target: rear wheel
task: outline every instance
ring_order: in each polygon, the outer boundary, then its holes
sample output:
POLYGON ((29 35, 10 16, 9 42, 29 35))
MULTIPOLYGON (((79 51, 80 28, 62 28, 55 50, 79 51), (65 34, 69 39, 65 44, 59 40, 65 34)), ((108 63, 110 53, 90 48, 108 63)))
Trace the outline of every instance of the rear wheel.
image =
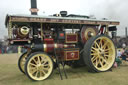
POLYGON ((108 36, 102 35, 98 35, 98 36, 90 38, 87 42, 84 47, 84 51, 83 55, 84 61, 91 71, 96 72, 103 72, 109 70, 113 65, 115 61, 116 53, 115 47, 113 42, 108 36))
POLYGON ((38 81, 46 79, 52 74, 53 70, 53 62, 51 58, 51 56, 50 58, 47 54, 40 52, 34 52, 36 53, 32 53, 28 58, 25 64, 25 72, 28 77, 32 80, 38 81))

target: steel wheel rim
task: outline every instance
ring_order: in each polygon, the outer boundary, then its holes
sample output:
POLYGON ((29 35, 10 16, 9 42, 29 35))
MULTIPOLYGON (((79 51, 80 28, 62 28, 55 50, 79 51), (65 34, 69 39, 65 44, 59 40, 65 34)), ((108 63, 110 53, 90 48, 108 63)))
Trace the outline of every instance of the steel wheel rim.
POLYGON ((45 54, 37 54, 35 55, 31 58, 30 59, 27 66, 27 70, 30 77, 34 80, 43 80, 50 76, 50 75, 52 72, 53 68, 53 64, 51 58, 45 54))
POLYGON ((109 38, 105 37, 100 37, 96 39, 93 44, 91 48, 91 61, 94 67, 100 71, 105 71, 111 68, 115 60, 115 54, 116 56, 115 51, 116 53, 115 48, 115 47, 113 43, 109 38))
POLYGON ((23 72, 25 72, 24 68, 27 56, 27 53, 25 53, 22 57, 20 62, 20 66, 23 72))

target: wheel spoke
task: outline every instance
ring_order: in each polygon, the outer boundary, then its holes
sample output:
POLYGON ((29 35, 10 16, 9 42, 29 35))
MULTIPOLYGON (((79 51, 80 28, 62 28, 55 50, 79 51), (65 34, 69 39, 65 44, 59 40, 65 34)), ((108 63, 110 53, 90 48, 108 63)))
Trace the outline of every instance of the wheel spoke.
POLYGON ((92 49, 91 48, 91 52, 95 53, 96 51, 92 49))
POLYGON ((100 48, 99 44, 95 41, 95 45, 96 44, 98 48, 100 48))
POLYGON ((110 48, 108 48, 103 50, 107 51, 110 51, 112 49, 110 48))
POLYGON ((92 47, 91 52, 96 53, 97 53, 97 48, 92 47))
POLYGON ((42 64, 45 65, 48 61, 47 60, 43 60, 42 64))
POLYGON ((92 47, 92 51, 93 50, 97 51, 97 48, 92 47))
POLYGON ((91 59, 92 63, 93 62, 98 58, 95 56, 93 56, 91 59))
POLYGON ((107 46, 108 42, 106 41, 102 47, 104 50, 106 46, 107 46))
POLYGON ((99 62, 101 66, 102 69, 103 65, 103 64, 100 60, 99 62))
POLYGON ((38 56, 38 63, 41 64, 40 56, 38 56))
POLYGON ((36 67, 36 65, 32 63, 29 64, 36 67))
POLYGON ((100 49, 102 46, 102 40, 101 38, 99 43, 100 49))
POLYGON ((96 61, 95 65, 96 64, 95 66, 97 67, 98 65, 98 59, 100 58, 97 58, 96 61))
POLYGON ((48 68, 43 68, 43 70, 48 71, 50 69, 48 68))
MULTIPOLYGON (((41 62, 47 58, 41 56, 40 59, 41 57, 41 62)), ((45 55, 44 54, 44 56, 45 56, 45 55)))
POLYGON ((29 67, 31 71, 32 70, 37 70, 37 68, 35 67, 29 67))
POLYGON ((37 63, 37 62, 34 57, 33 60, 35 63, 36 65, 37 63))
POLYGON ((108 64, 106 65, 110 64, 106 61, 105 57, 101 57, 102 61, 106 63, 104 64, 108 64))
POLYGON ((108 60, 108 56, 104 56, 104 59, 107 60, 108 60))
POLYGON ((37 70, 38 69, 34 69, 32 70, 31 71, 32 76, 37 70))
POLYGON ((42 66, 49 66, 49 64, 45 64, 42 66))
POLYGON ((43 70, 39 70, 45 75, 47 73, 43 70))
POLYGON ((42 71, 40 71, 40 77, 43 76, 42 73, 42 71))
POLYGON ((103 52, 106 54, 109 54, 109 52, 107 51, 103 52))
POLYGON ((97 53, 91 53, 91 55, 97 55, 97 53))
POLYGON ((108 57, 109 55, 110 54, 105 54, 103 55, 108 57))
POLYGON ((37 69, 35 76, 35 77, 39 77, 38 76, 39 71, 37 69))

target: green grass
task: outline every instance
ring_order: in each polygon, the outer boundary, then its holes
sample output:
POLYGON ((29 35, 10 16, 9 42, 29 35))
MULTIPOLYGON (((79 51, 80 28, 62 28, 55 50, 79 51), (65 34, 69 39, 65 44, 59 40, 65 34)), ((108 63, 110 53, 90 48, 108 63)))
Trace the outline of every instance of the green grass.
POLYGON ((57 70, 54 70, 53 74, 47 80, 36 82, 30 80, 27 76, 20 72, 16 63, 18 58, 16 57, 19 55, 15 54, 13 55, 0 55, 0 85, 128 85, 128 66, 124 66, 124 65, 117 68, 113 68, 113 70, 111 71, 99 73, 89 73, 88 70, 84 67, 77 68, 75 69, 72 68, 67 66, 66 68, 67 76, 68 74, 68 79, 65 79, 65 77, 63 76, 64 79, 62 80, 60 78, 59 74, 57 70), (13 57, 14 60, 9 61, 9 60, 7 59, 11 57, 13 57), (4 59, 4 63, 3 61, 4 59), (2 60, 2 64, 1 62, 2 60))

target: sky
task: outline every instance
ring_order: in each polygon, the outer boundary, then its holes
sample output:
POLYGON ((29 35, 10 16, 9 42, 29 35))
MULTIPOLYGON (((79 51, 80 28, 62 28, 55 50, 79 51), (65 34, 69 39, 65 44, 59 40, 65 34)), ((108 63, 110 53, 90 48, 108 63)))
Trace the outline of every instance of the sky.
MULTIPOLYGON (((51 15, 57 13, 58 13, 63 10, 68 11, 68 14, 72 14, 89 15, 93 15, 97 18, 99 19, 104 18, 115 20, 118 20, 120 23, 119 27, 118 25, 117 35, 122 36, 126 35, 125 34, 125 27, 128 27, 128 0, 37 0, 37 6, 39 10, 38 15, 51 15)), ((0 38, 4 38, 4 36, 7 36, 7 28, 5 28, 4 21, 5 23, 5 18, 7 14, 30 14, 30 10, 29 12, 30 6, 30 0, 0 0, 0 38)))

